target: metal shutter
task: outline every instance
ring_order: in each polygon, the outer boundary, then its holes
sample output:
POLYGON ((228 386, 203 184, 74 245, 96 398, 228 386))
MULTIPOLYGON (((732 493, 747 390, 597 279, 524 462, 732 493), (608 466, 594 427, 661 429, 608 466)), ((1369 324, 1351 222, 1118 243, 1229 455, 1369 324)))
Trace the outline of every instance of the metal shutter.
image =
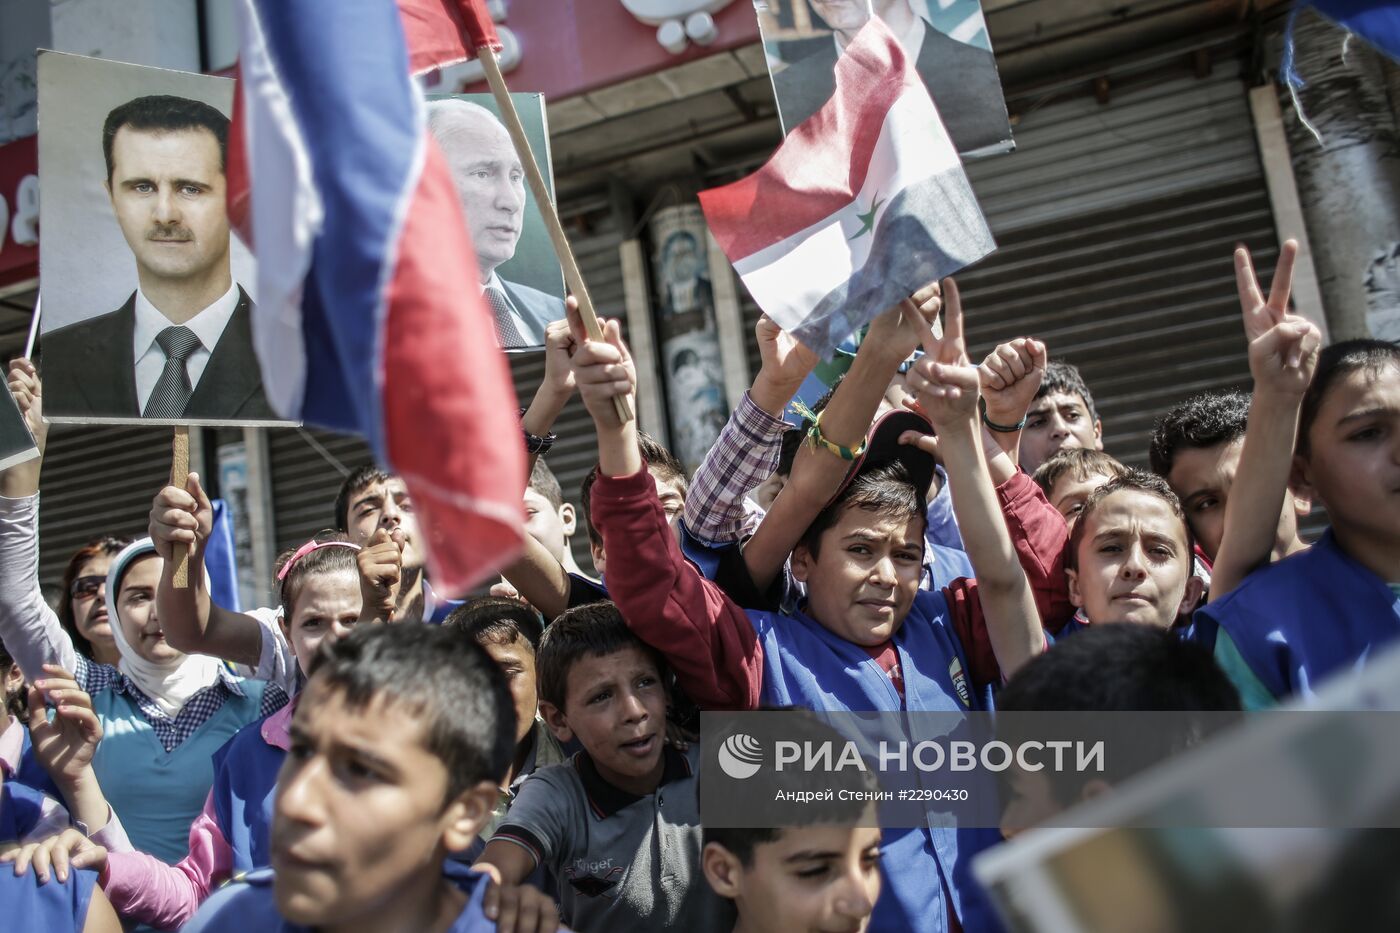
POLYGON ((1199 391, 1249 385, 1249 375, 1233 277, 1232 246, 1241 241, 1254 250, 1259 267, 1271 270, 1278 246, 1239 61, 1220 61, 1204 80, 1187 76, 1122 90, 1105 106, 1088 96, 1047 106, 1026 116, 1016 128, 1017 152, 969 165, 969 173, 1000 246, 990 259, 959 277, 968 311, 968 339, 975 359, 1002 340, 1025 334, 1046 340, 1053 356, 1077 364, 1093 394, 1105 428, 1105 449, 1129 464, 1144 465, 1153 419, 1177 401, 1199 391))
MULTIPOLYGON (((294 429, 270 429, 267 436, 277 549, 299 544, 319 531, 333 526, 333 503, 344 476, 325 453, 349 470, 373 460, 367 446, 358 438, 318 431, 301 432, 294 429), (307 435, 324 449, 325 455, 307 439, 307 435)), ((589 215, 594 224, 588 235, 570 238, 595 306, 604 314, 621 315, 623 305, 622 278, 618 249, 622 236, 611 216, 589 215)), ((582 479, 598 460, 592 421, 578 396, 573 398, 554 426, 559 440, 546 460, 562 485, 565 499, 581 509, 579 494, 582 479)), ((542 353, 512 354, 511 359, 516 391, 522 405, 527 405, 544 374, 542 353)), ((573 541, 575 557, 582 569, 591 570, 587 536, 581 526, 573 541)), ((566 203, 560 210, 567 224, 571 214, 582 213, 566 203)), ((422 443, 434 443, 433 437, 424 437, 422 443)), ((520 442, 516 438, 500 442, 520 442)))

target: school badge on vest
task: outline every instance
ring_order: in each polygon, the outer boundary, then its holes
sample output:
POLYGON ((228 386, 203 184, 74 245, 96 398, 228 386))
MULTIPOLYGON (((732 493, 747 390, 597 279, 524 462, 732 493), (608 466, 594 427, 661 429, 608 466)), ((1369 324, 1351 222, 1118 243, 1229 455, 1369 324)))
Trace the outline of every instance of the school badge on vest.
POLYGON ((970 692, 962 665, 959 659, 954 657, 949 666, 949 674, 957 694, 965 708, 970 708, 970 692))

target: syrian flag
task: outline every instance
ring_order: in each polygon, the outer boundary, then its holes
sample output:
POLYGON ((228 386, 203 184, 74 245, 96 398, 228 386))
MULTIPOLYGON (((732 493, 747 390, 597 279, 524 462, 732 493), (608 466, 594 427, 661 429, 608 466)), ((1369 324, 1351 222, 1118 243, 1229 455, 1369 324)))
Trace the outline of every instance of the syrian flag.
POLYGON ((825 359, 842 340, 894 304, 930 282, 949 275, 989 254, 996 247, 953 145, 924 84, 884 23, 874 16, 836 62, 834 95, 818 112, 792 132, 763 169, 737 182, 699 194, 711 230, 762 311, 825 359))
MULTIPOLYGON (((440 0, 377 0, 242 0, 242 49, 228 166, 230 215, 255 246, 260 296, 253 317, 254 342, 268 399, 283 417, 364 436, 379 462, 403 478, 415 505, 434 586, 446 594, 461 594, 512 560, 522 544, 525 459, 510 368, 495 340, 491 314, 481 297, 474 249, 445 158, 425 131, 425 107, 410 71, 435 64, 435 56, 465 55, 460 37, 448 41, 441 30, 454 31, 475 5, 461 0, 452 19, 440 0), (426 34, 443 40, 425 52, 408 41, 426 34), (438 32, 422 27, 433 20, 446 24, 438 32)), ((479 26, 468 35, 493 41, 479 26)))

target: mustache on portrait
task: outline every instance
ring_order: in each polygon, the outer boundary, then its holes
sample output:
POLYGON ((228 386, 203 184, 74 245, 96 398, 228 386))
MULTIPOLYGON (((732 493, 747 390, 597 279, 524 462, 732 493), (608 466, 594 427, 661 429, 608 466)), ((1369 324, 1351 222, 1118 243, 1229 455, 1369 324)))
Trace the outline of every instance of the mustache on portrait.
POLYGON ((186 241, 193 240, 194 236, 191 230, 178 223, 168 224, 154 223, 146 238, 151 241, 186 241))

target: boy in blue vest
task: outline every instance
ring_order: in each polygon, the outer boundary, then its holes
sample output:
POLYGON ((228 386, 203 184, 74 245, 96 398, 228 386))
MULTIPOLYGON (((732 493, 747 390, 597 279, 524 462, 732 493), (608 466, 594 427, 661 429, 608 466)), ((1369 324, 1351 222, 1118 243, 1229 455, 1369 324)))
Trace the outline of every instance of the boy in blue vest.
MULTIPOLYGON (((1031 586, 1018 561, 1008 523, 1028 540, 1036 533, 1019 527, 1019 500, 1039 498, 1061 541, 1067 530, 1027 476, 1013 472, 998 491, 987 468, 978 415, 978 373, 966 358, 956 288, 945 283, 947 321, 943 338, 934 337, 923 307, 908 302, 879 317, 813 434, 813 445, 800 453, 791 478, 746 549, 746 560, 759 586, 776 576, 791 550, 791 572, 809 588, 806 607, 796 614, 744 611, 685 561, 668 531, 637 446, 634 425, 617 421, 612 399, 633 392, 634 370, 615 321, 607 324, 603 341, 581 341, 574 357, 576 380, 599 434, 600 474, 592 493, 592 518, 605 539, 613 567, 608 586, 630 628, 667 657, 685 691, 704 709, 799 705, 828 710, 951 711, 988 708, 990 689, 1046 645, 1031 586), (910 431, 887 416, 875 429, 869 451, 857 451, 891 376, 921 340, 927 352, 905 379, 936 431, 968 555, 980 579, 961 580, 938 592, 920 591, 926 508, 922 497, 932 477, 928 421, 908 413, 910 431), (846 479, 849 459, 860 455, 854 475, 846 479)), ((934 932, 998 928, 968 869, 969 855, 996 840, 995 830, 953 829, 933 813, 923 828, 886 831, 882 852, 885 892, 875 908, 871 930, 934 932)))
POLYGON ((600 602, 568 610, 545 630, 537 656, 541 713, 560 742, 578 741, 584 749, 568 761, 538 770, 527 779, 477 865, 492 867, 504 885, 519 885, 541 866, 559 893, 563 919, 582 933, 646 933, 681 928, 692 933, 721 933, 732 923, 732 912, 701 880, 697 774, 700 752, 698 743, 684 752, 665 743, 669 675, 662 659, 627 628, 613 603, 600 602))
POLYGON ((406 929, 451 933, 496 930, 482 908, 489 878, 450 861, 447 854, 467 848, 492 812, 514 745, 514 712, 502 673, 471 637, 456 629, 416 625, 363 626, 324 649, 290 725, 290 748, 278 777, 270 870, 256 872, 211 896, 185 930, 200 933, 319 929, 382 933, 406 929))

